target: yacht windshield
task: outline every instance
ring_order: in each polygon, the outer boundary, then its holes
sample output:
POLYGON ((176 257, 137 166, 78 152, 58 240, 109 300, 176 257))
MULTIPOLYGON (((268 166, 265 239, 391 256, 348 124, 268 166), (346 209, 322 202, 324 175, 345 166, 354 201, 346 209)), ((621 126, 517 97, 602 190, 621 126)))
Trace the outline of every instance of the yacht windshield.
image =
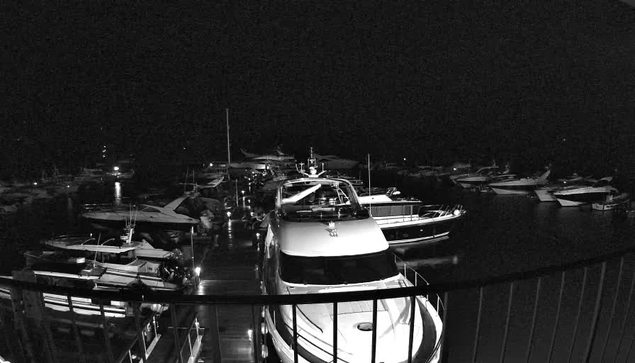
POLYGON ((289 255, 282 253, 280 263, 280 272, 282 280, 292 283, 319 285, 338 285, 369 282, 387 279, 399 273, 392 253, 387 250, 378 253, 350 256, 307 257, 289 255))
POLYGON ((282 187, 279 195, 283 216, 286 220, 298 220, 335 219, 340 220, 354 218, 367 218, 368 214, 358 212, 363 209, 357 202, 354 189, 350 184, 342 181, 332 180, 303 180, 285 183, 282 187))

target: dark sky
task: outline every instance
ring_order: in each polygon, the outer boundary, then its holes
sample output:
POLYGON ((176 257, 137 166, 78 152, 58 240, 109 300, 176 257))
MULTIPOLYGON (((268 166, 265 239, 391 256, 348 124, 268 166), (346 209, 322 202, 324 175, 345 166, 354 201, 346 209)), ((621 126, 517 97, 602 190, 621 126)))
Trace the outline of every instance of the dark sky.
POLYGON ((423 164, 461 159, 514 157, 539 163, 553 159, 574 163, 620 158, 615 150, 629 148, 629 163, 635 153, 635 9, 621 2, 598 0, 556 1, 481 1, 337 2, 286 1, 235 2, 194 1, 175 3, 128 1, 67 1, 28 6, 19 2, 2 8, 0 114, 4 126, 3 159, 10 164, 33 160, 43 163, 76 163, 98 153, 100 142, 106 142, 111 150, 133 152, 140 158, 162 160, 185 153, 194 158, 225 153, 225 107, 230 109, 232 150, 267 151, 279 144, 292 153, 304 152, 310 144, 321 153, 333 153, 362 160, 368 152, 377 158, 406 156, 423 164))

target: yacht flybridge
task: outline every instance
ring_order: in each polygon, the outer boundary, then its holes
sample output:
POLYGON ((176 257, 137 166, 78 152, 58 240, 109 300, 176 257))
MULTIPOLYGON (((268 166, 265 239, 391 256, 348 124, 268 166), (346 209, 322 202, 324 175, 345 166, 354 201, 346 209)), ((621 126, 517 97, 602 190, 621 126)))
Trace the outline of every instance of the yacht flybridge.
MULTIPOLYGON (((262 285, 263 293, 268 295, 307 294, 398 288, 412 286, 397 267, 395 259, 381 230, 368 211, 360 205, 354 188, 348 180, 324 177, 317 173, 317 162, 312 156, 309 160, 309 173, 302 177, 281 181, 278 185, 274 211, 270 215, 270 222, 264 243, 262 285)), ((371 361, 374 332, 376 336, 376 362, 405 362, 416 356, 427 362, 438 362, 443 325, 437 311, 425 297, 418 295, 415 299, 404 297, 378 300, 374 320, 373 301, 363 301, 338 303, 338 311, 334 312, 332 303, 313 303, 296 305, 297 315, 289 305, 271 305, 264 308, 263 314, 265 326, 281 362, 293 362, 296 354, 300 362, 333 362, 334 344, 337 349, 337 361, 366 362, 371 361), (412 349, 408 349, 411 327, 413 332, 412 349), (294 351, 294 335, 298 341, 294 351)))

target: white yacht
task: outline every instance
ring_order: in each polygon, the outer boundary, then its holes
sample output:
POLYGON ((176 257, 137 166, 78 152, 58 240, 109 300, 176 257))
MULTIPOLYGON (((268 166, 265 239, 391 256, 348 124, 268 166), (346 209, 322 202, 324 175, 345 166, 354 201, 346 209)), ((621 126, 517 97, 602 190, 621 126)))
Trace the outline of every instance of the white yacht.
MULTIPOLYGON (((275 209, 270 215, 270 221, 264 243, 262 267, 262 288, 265 295, 298 295, 399 288, 413 286, 401 273, 378 225, 358 202, 357 195, 349 182, 343 179, 320 177, 314 159, 310 158, 310 175, 280 182, 277 192, 275 209)), ((286 363, 294 362, 296 353, 300 362, 333 362, 334 344, 337 348, 337 362, 370 362, 374 329, 376 333, 376 362, 405 362, 414 357, 427 362, 438 362, 443 325, 436 308, 423 296, 417 296, 414 310, 409 297, 378 300, 375 324, 373 317, 373 301, 340 302, 335 317, 332 303, 313 303, 296 305, 295 325, 293 310, 290 305, 271 305, 264 308, 263 314, 266 328, 279 358, 286 363), (408 350, 411 322, 413 330, 412 350, 408 350), (297 349, 293 350, 294 326, 297 334, 297 349), (337 319, 337 332, 334 332, 334 319, 337 319)))
MULTIPOLYGON (((575 183, 579 183, 586 179, 587 180, 591 180, 587 178, 582 177, 575 173, 568 177, 559 179, 552 183, 547 184, 539 187, 535 190, 536 195, 541 202, 554 202, 558 200, 552 193, 562 187, 571 185, 575 183)), ((592 179, 591 183, 596 182, 592 179)))
POLYGON ((359 165, 359 161, 355 160, 341 158, 334 155, 322 155, 314 154, 314 156, 317 160, 318 166, 322 165, 323 169, 334 170, 339 170, 352 169, 359 165))
POLYGON ((176 199, 163 207, 145 204, 141 204, 137 207, 128 205, 118 206, 110 206, 106 208, 101 208, 104 206, 96 206, 96 209, 87 211, 81 216, 99 227, 121 226, 133 219, 139 225, 149 226, 171 230, 178 230, 187 229, 200 223, 200 219, 191 217, 180 212, 190 212, 185 205, 190 197, 184 196, 176 199))
POLYGON ((509 164, 502 173, 496 164, 480 168, 476 172, 464 174, 453 178, 452 179, 455 183, 465 189, 471 189, 483 187, 487 183, 500 181, 504 180, 508 180, 515 177, 515 175, 510 173, 509 164))
POLYGON ((549 168, 539 176, 535 176, 526 178, 511 178, 492 182, 488 184, 488 187, 493 190, 496 194, 513 195, 526 195, 532 193, 537 188, 548 183, 548 178, 551 172, 551 168, 549 168))
POLYGON ((610 194, 618 194, 618 190, 611 185, 612 177, 605 177, 595 182, 582 182, 579 184, 562 187, 552 193, 557 199, 561 206, 577 206, 590 203, 602 201, 610 194))
POLYGON ((379 225, 390 246, 399 246, 444 240, 448 238, 451 231, 456 223, 466 212, 461 205, 444 205, 440 204, 432 205, 427 205, 420 200, 412 198, 402 197, 397 188, 393 187, 384 191, 379 189, 374 192, 357 196, 360 204, 370 210, 371 215, 379 225))

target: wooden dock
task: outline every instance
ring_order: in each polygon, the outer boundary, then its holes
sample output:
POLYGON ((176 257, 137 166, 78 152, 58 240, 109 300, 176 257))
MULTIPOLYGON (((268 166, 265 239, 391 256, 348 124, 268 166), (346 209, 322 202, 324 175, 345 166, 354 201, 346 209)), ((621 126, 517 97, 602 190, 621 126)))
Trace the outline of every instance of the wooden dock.
MULTIPOLYGON (((232 295, 241 294, 260 294, 259 283, 256 274, 255 266, 258 262, 259 252, 253 246, 249 235, 242 231, 231 234, 225 233, 219 237, 216 248, 211 237, 204 237, 194 240, 195 256, 196 264, 202 268, 201 280, 196 294, 232 295)), ((249 306, 221 305, 216 307, 202 306, 198 308, 198 317, 201 327, 205 328, 199 361, 206 362, 214 362, 219 359, 223 362, 254 362, 254 343, 250 338, 248 331, 253 328, 253 323, 259 311, 249 306), (218 343, 220 347, 220 353, 214 350, 218 343), (218 333, 214 332, 214 326, 218 326, 218 333)))

